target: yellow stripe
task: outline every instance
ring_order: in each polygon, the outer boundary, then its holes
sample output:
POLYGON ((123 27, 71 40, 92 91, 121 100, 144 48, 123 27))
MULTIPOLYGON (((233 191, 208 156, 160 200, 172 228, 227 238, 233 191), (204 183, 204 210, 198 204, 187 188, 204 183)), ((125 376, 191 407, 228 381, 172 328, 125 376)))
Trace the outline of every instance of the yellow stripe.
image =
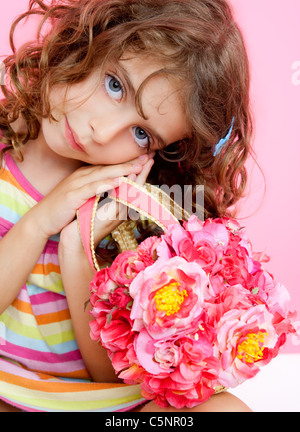
POLYGON ((2 382, 1 385, 1 395, 6 398, 22 404, 27 404, 42 409, 50 409, 62 411, 77 411, 102 409, 128 403, 133 403, 142 398, 139 386, 132 386, 109 389, 95 390, 80 392, 59 393, 45 392, 34 390, 30 390, 13 384, 2 382))
POLYGON ((32 284, 45 289, 49 291, 54 292, 59 294, 63 292, 64 290, 61 275, 56 273, 50 273, 49 275, 39 274, 30 274, 28 278, 28 284, 32 284))
POLYGON ((57 331, 57 327, 59 324, 59 333, 68 332, 72 330, 73 328, 71 319, 67 319, 69 320, 61 321, 58 323, 53 323, 47 324, 40 326, 41 331, 46 338, 47 336, 47 340, 54 336, 56 336, 57 331))
POLYGON ((11 318, 9 313, 8 313, 11 307, 9 307, 6 311, 6 312, 1 315, 0 319, 6 326, 9 329, 15 333, 20 335, 21 336, 25 336, 34 339, 41 340, 41 335, 38 329, 35 327, 28 325, 26 325, 23 321, 22 324, 16 320, 11 318))
POLYGON ((39 328, 37 326, 34 316, 22 313, 11 306, 0 316, 0 320, 4 323, 8 329, 21 336, 23 336, 37 340, 45 340, 50 347, 64 342, 75 340, 75 337, 71 319, 55 323, 44 325, 39 328))
POLYGON ((12 184, 0 178, 0 183, 1 195, 3 191, 4 192, 8 195, 12 197, 16 200, 22 202, 23 205, 27 205, 30 209, 32 207, 36 204, 36 200, 35 200, 26 192, 22 190, 17 187, 17 182, 16 184, 12 184))
MULTIPOLYGON (((12 325, 16 328, 20 327, 20 329, 23 325, 27 327, 35 327, 37 326, 35 318, 33 314, 30 314, 17 309, 12 305, 10 305, 1 316, 0 318, 6 323, 8 323, 10 319, 12 325)), ((9 328, 11 328, 10 325, 9 328)))
POLYGON ((65 342, 69 342, 75 340, 75 335, 73 329, 68 330, 70 331, 62 331, 51 336, 44 336, 46 341, 49 346, 52 346, 60 344, 65 342))
POLYGON ((18 214, 20 215, 24 215, 31 207, 30 207, 15 199, 13 195, 9 195, 1 191, 0 198, 0 204, 12 210, 18 214))
MULTIPOLYGON (((0 320, 7 324, 11 322, 15 329, 21 328, 24 326, 33 328, 37 327, 36 317, 32 314, 27 313, 17 309, 12 305, 6 309, 6 311, 0 316, 0 320)), ((60 331, 67 331, 72 327, 70 324, 71 320, 69 317, 68 319, 61 321, 51 323, 42 325, 40 327, 45 335, 50 336, 56 333, 57 323, 60 327, 60 331)), ((12 328, 9 325, 8 328, 12 328)))

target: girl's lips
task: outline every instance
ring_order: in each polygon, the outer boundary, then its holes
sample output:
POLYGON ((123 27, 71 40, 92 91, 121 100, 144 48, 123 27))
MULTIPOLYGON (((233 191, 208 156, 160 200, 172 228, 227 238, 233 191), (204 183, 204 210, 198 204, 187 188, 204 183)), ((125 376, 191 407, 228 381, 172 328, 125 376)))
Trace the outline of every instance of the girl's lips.
POLYGON ((77 151, 84 152, 86 152, 85 151, 82 145, 75 140, 74 133, 71 128, 67 119, 66 117, 65 132, 66 138, 68 142, 72 149, 77 151))

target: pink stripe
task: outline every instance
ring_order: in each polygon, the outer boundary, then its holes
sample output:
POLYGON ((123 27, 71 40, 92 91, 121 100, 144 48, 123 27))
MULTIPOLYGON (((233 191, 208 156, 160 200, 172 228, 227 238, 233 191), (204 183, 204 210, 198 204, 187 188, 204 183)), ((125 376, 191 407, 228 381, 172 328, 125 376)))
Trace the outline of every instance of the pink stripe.
POLYGON ((56 246, 56 251, 50 252, 48 250, 41 255, 37 263, 38 264, 46 265, 51 264, 53 264, 59 266, 59 262, 58 257, 57 248, 56 246))
POLYGON ((48 352, 44 352, 35 350, 28 348, 12 344, 7 341, 6 344, 0 347, 0 352, 3 352, 5 356, 5 354, 9 354, 9 356, 14 356, 14 358, 19 358, 23 360, 32 360, 39 359, 40 362, 45 363, 66 363, 81 360, 80 350, 76 350, 69 352, 61 354, 57 354, 48 352))
MULTIPOLYGON (((26 284, 24 284, 20 291, 18 296, 17 298, 25 303, 28 303, 30 306, 30 300, 27 290, 26 284)), ((10 305, 13 307, 15 306, 10 305)))
POLYGON ((10 362, 0 358, 0 370, 4 372, 24 378, 33 380, 38 381, 44 381, 38 375, 33 372, 27 370, 10 362))
POLYGON ((68 305, 66 299, 61 299, 61 300, 54 302, 37 305, 33 306, 34 315, 36 316, 43 315, 51 313, 59 312, 60 311, 66 310, 68 309, 68 305))
MULTIPOLYGON (((0 358, 0 370, 6 373, 17 376, 18 377, 29 379, 33 381, 42 382, 46 382, 45 378, 40 378, 35 372, 27 370, 20 365, 20 366, 14 364, 2 358, 0 358)), ((54 376, 49 377, 50 380, 51 378, 51 382, 62 382, 62 380, 61 379, 54 376)))
POLYGON ((30 300, 27 290, 26 285, 24 285, 21 290, 18 296, 18 299, 26 303, 30 304, 30 300))
MULTIPOLYGON (((61 363, 60 362, 56 363, 50 363, 25 359, 23 359, 16 355, 9 354, 10 360, 15 360, 23 364, 26 368, 34 370, 38 372, 44 373, 48 373, 58 375, 58 376, 67 373, 72 373, 86 369, 82 360, 73 361, 61 363)), ((3 353, 4 356, 7 353, 3 353)), ((1 354, 1 349, 0 352, 1 354)))
POLYGON ((0 231, 1 235, 6 234, 14 225, 13 223, 1 217, 0 218, 0 231), (4 231, 3 229, 4 227, 4 231))
POLYGON ((22 187, 25 190, 29 193, 29 195, 37 201, 40 201, 43 197, 43 195, 34 188, 24 176, 17 166, 10 154, 6 153, 5 156, 6 164, 10 171, 17 181, 22 187))
POLYGON ((27 290, 24 285, 18 296, 18 299, 30 305, 34 311, 34 316, 42 315, 50 313, 57 312, 68 309, 68 304, 65 296, 52 292, 48 291, 43 293, 33 295, 29 297, 27 290))
POLYGON ((59 294, 52 292, 48 291, 46 292, 32 295, 30 298, 31 304, 34 305, 38 305, 55 302, 65 298, 65 297, 59 294))
POLYGON ((57 254, 58 252, 58 242, 54 240, 48 239, 48 240, 43 250, 42 255, 46 255, 48 254, 52 255, 53 254, 57 254))

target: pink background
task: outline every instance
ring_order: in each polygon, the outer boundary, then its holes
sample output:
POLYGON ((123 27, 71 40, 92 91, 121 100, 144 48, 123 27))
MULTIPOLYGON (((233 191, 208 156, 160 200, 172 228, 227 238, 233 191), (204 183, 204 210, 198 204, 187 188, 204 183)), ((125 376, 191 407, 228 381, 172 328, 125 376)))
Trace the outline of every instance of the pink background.
MULTIPOLYGON (((298 272, 300 267, 299 241, 300 242, 300 226, 298 218, 300 214, 299 184, 300 185, 300 0, 231 0, 238 21, 246 39, 252 70, 252 104, 255 119, 255 146, 258 162, 264 174, 264 177, 253 163, 248 163, 251 171, 251 183, 249 188, 249 195, 241 204, 240 217, 243 217, 242 222, 247 228, 255 251, 264 251, 271 256, 271 262, 266 266, 276 278, 288 287, 292 297, 292 309, 298 309, 297 328, 300 330, 300 287, 298 272), (266 182, 266 191, 264 195, 264 177, 266 182), (297 70, 292 69, 297 66, 297 70)), ((0 16, 0 54, 9 54, 8 33, 12 19, 27 8, 28 0, 11 0, 5 4, 0 16)), ((300 337, 292 337, 285 349, 285 352, 300 353, 300 337)), ((33 33, 29 26, 25 26, 21 34, 22 41, 33 33)))

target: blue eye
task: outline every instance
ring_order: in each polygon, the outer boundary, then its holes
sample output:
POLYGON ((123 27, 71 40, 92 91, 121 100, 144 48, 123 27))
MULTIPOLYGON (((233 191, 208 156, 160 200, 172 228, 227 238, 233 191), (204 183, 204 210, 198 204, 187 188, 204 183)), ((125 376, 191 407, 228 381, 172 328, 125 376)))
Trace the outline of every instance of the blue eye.
POLYGON ((133 129, 134 133, 134 137, 137 144, 142 148, 147 148, 150 146, 151 142, 151 140, 149 136, 146 131, 139 127, 134 127, 133 129))
POLYGON ((116 78, 115 77, 110 75, 106 75, 105 78, 105 87, 107 92, 111 98, 117 100, 121 100, 123 96, 123 86, 121 82, 116 78))

